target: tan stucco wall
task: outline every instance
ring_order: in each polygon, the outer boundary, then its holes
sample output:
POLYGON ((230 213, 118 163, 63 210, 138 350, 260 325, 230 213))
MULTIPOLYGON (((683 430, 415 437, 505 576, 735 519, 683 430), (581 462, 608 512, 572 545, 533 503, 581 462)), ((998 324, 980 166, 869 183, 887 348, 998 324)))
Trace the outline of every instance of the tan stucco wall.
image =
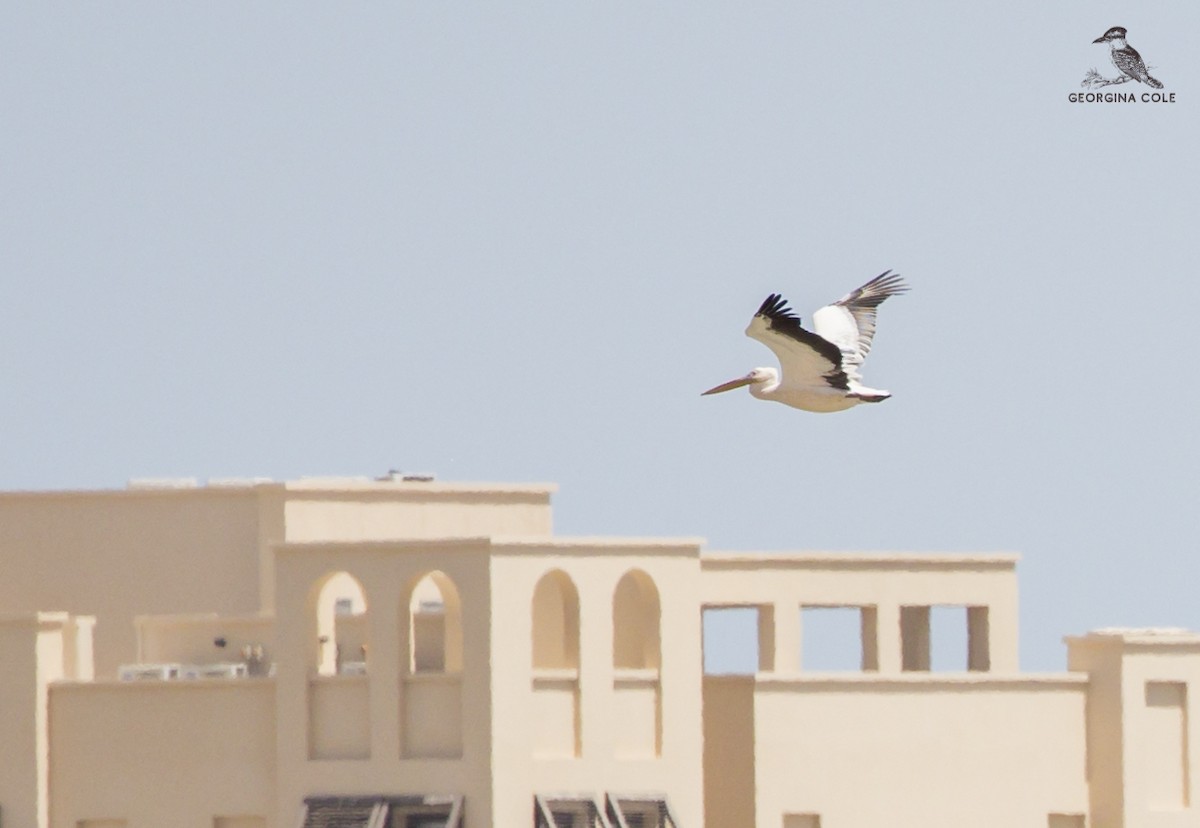
POLYGON ((77 821, 89 819, 126 819, 130 828, 212 828, 215 816, 269 816, 275 803, 274 747, 275 743, 274 684, 270 679, 245 679, 237 681, 207 680, 163 682, 64 684, 51 687, 51 828, 76 828, 77 821))
POLYGON ((136 645, 133 617, 140 614, 211 612, 249 615, 259 607, 258 506, 253 489, 205 489, 190 491, 133 491, 81 493, 11 494, 0 496, 0 563, 6 576, 0 579, 0 606, 7 612, 29 612, 51 609, 96 616, 95 660, 97 675, 115 677, 118 665, 133 659, 136 645))
POLYGON ((274 647, 275 621, 273 616, 244 616, 207 613, 196 615, 140 616, 135 619, 137 638, 136 656, 128 660, 143 663, 170 663, 201 664, 242 661, 243 647, 262 646, 266 660, 272 658, 274 647), (218 638, 225 642, 225 647, 219 647, 214 643, 218 638))
POLYGON ((38 673, 38 635, 41 625, 36 616, 0 618, 0 657, 3 661, 0 677, 0 743, 9 759, 0 763, 0 804, 3 808, 3 818, 12 825, 38 826, 39 769, 36 760, 39 749, 39 717, 36 712, 39 700, 38 673))
POLYGON ((1194 757, 1200 734, 1200 635, 1180 630, 1114 630, 1098 630, 1086 636, 1068 638, 1070 669, 1090 672, 1091 682, 1088 716, 1088 750, 1091 768, 1091 803, 1094 828, 1181 828, 1197 824, 1195 809, 1200 791, 1200 770, 1194 757))
POLYGON ((649 793, 666 794, 682 826, 703 825, 700 616, 697 602, 699 540, 579 539, 495 541, 492 563, 493 720, 495 761, 493 767, 494 825, 527 825, 533 793, 586 795, 649 793), (555 570, 566 574, 578 592, 580 663, 578 671, 546 670, 536 682, 532 667, 532 601, 540 578, 555 570), (619 670, 614 667, 614 595, 623 576, 631 572, 642 572, 654 583, 660 605, 661 663, 659 669, 619 670), (538 749, 537 739, 546 737, 545 717, 557 710, 560 728, 569 725, 570 689, 578 693, 579 757, 554 757, 538 749), (656 695, 661 717, 660 755, 655 756, 654 711, 656 695))
POLYGON ((1200 635, 1178 631, 1101 631, 1069 640, 1071 673, 1048 676, 1018 674, 1015 555, 825 554, 701 554, 697 539, 552 538, 548 487, 303 481, 296 483, 100 493, 0 494, 0 607, 85 609, 101 614, 96 650, 103 676, 129 661, 238 662, 243 646, 262 644, 275 677, 92 683, 91 619, 56 611, 0 615, 0 741, 13 759, 0 765, 0 799, 6 825, 73 828, 83 825, 294 828, 305 796, 453 793, 465 797, 465 828, 528 826, 533 798, 667 797, 681 828, 1011 826, 1122 828, 1182 828, 1193 825, 1199 775, 1191 756, 1200 737, 1200 635), (760 664, 754 676, 702 677, 701 609, 722 606, 758 607, 760 664), (807 669, 800 648, 804 607, 862 607, 863 671, 820 674, 807 669), (928 607, 968 607, 969 671, 928 673, 928 607), (337 597, 352 597, 349 616, 334 612, 337 597))
POLYGON ((478 491, 430 484, 417 491, 410 491, 400 500, 389 488, 369 487, 323 490, 289 489, 285 508, 286 540, 290 542, 319 541, 364 541, 406 538, 469 537, 496 535, 550 535, 551 515, 548 490, 532 487, 530 491, 482 490, 478 491))
POLYGON ((987 608, 990 645, 990 671, 1005 673, 1017 672, 1018 610, 1015 555, 966 556, 892 553, 847 555, 842 553, 767 554, 726 553, 702 556, 701 603, 706 606, 756 606, 769 608, 770 628, 760 641, 766 652, 760 654, 765 668, 785 674, 802 669, 801 607, 805 606, 872 607, 878 628, 878 670, 882 673, 901 672, 901 609, 907 606, 974 606, 987 608))
POLYGON ((1070 670, 1090 675, 1089 696, 1086 713, 1087 727, 1086 735, 1090 786, 1090 813, 1093 819, 1093 828, 1123 828, 1124 784, 1122 685, 1122 655, 1120 646, 1097 647, 1085 639, 1079 639, 1080 644, 1072 644, 1068 650, 1068 666, 1070 670))
POLYGON ((551 485, 443 484, 330 479, 275 483, 135 487, 114 491, 0 493, 0 561, 6 576, 0 580, 0 607, 5 612, 32 612, 51 609, 96 616, 95 661, 98 676, 115 677, 118 665, 135 659, 134 616, 145 615, 215 613, 223 615, 250 615, 274 610, 273 545, 284 540, 368 540, 389 538, 513 534, 547 535, 551 529, 551 485))
POLYGON ((1198 772, 1195 750, 1200 743, 1200 718, 1195 711, 1200 682, 1200 642, 1175 650, 1127 647, 1122 672, 1126 824, 1158 828, 1184 828, 1200 821, 1193 807, 1196 803, 1198 772))
POLYGON ((282 619, 276 634, 278 728, 275 749, 278 785, 276 805, 280 825, 294 825, 304 796, 332 792, 342 795, 389 793, 460 793, 468 799, 465 828, 491 827, 491 723, 489 543, 478 540, 424 540, 351 544, 307 543, 281 545, 276 552, 277 615, 282 619), (433 684, 427 676, 408 677, 409 647, 407 616, 412 592, 425 574, 440 570, 452 581, 461 609, 462 670, 443 675, 461 694, 455 711, 460 717, 461 757, 415 755, 403 723, 413 717, 429 722, 448 714, 444 702, 455 690, 433 684), (366 605, 367 677, 331 681, 339 687, 332 692, 350 698, 356 709, 339 724, 325 714, 324 699, 310 692, 317 666, 317 599, 322 584, 333 572, 349 572, 362 586, 366 605), (315 711, 331 752, 361 746, 362 721, 367 723, 370 744, 354 751, 360 758, 313 758, 311 724, 315 711))
POLYGON ((93 677, 90 640, 94 623, 94 618, 73 616, 60 612, 0 614, 0 745, 4 755, 0 766, 0 817, 9 825, 37 826, 43 828, 48 825, 49 757, 49 731, 48 692, 52 683, 64 680, 90 681, 93 677))
POLYGON ((705 825, 714 828, 726 826, 754 826, 756 817, 755 740, 755 680, 753 676, 707 676, 703 683, 704 725, 704 785, 705 825))
POLYGON ((1046 825, 1050 813, 1086 813, 1088 806, 1085 766, 1085 725, 1086 681, 1072 677, 1002 679, 962 676, 956 677, 759 679, 755 695, 755 760, 758 828, 780 828, 785 813, 818 814, 822 825, 837 826, 913 828, 948 825, 967 825, 990 828, 1046 825))

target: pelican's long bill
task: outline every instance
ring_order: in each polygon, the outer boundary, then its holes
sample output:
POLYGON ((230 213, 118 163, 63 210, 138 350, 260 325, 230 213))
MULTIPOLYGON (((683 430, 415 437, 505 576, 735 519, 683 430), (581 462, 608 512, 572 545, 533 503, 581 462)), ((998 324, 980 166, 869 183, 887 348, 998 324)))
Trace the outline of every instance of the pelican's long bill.
POLYGON ((721 384, 710 389, 702 393, 702 396, 725 392, 739 388, 750 384, 753 380, 753 374, 748 374, 744 376, 721 384))

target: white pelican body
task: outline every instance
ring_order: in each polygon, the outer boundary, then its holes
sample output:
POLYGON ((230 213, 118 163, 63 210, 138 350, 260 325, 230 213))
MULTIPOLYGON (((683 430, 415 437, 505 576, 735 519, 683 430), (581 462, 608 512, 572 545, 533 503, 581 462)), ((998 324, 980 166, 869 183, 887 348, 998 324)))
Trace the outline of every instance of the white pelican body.
POLYGON ((778 402, 807 411, 822 413, 842 411, 864 402, 881 402, 891 396, 889 392, 870 388, 862 384, 861 366, 870 350, 876 326, 876 310, 885 299, 909 290, 900 276, 887 271, 839 300, 816 311, 813 316, 814 333, 803 328, 799 317, 794 314, 779 294, 772 294, 764 301, 746 329, 746 334, 768 346, 779 359, 783 374, 772 368, 756 368, 746 375, 708 390, 703 395, 715 394, 746 386, 754 397, 778 402))

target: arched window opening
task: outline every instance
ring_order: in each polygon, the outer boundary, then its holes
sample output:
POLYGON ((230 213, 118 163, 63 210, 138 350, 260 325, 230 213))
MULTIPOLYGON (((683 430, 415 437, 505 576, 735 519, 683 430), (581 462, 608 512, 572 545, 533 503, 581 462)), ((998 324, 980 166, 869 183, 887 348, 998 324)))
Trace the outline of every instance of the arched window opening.
POLYGON ((358 674, 366 673, 367 655, 367 608, 364 591, 360 582, 351 574, 343 571, 330 574, 322 582, 315 601, 316 627, 316 668, 319 675, 358 674))
POLYGON ((459 672, 462 668, 462 640, 461 609, 457 589, 451 579, 439 570, 423 576, 413 588, 409 602, 409 638, 410 646, 409 669, 410 673, 435 672, 459 672))
POLYGON ((559 569, 543 575, 535 589, 532 604, 532 665, 534 669, 579 669, 579 602, 577 590, 569 577, 559 569))
POLYGON ((616 669, 658 669, 660 662, 660 606, 658 592, 652 579, 642 571, 634 570, 625 574, 616 587, 613 602, 613 662, 616 669))

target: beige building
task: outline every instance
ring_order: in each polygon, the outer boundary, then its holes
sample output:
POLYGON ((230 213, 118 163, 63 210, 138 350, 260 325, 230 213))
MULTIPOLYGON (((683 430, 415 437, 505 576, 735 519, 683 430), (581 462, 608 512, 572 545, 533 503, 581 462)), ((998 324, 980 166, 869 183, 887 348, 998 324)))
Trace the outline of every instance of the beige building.
POLYGON ((0 494, 0 746, 0 823, 6 828, 518 828, 528 826, 635 828, 856 828, 970 825, 976 828, 1177 828, 1200 825, 1192 747, 1200 718, 1188 708, 1200 685, 1200 636, 1179 630, 1101 630, 1068 640, 1068 673, 1024 674, 1018 670, 1016 557, 1003 555, 713 553, 691 538, 563 538, 551 534, 550 486, 444 484, 424 480, 146 481, 119 491, 0 494), (752 608, 757 617, 757 673, 705 676, 700 622, 705 609, 752 608), (801 619, 833 606, 855 617, 859 669, 824 673, 806 668, 801 619), (931 671, 931 615, 947 606, 960 608, 965 642, 961 670, 931 671))

